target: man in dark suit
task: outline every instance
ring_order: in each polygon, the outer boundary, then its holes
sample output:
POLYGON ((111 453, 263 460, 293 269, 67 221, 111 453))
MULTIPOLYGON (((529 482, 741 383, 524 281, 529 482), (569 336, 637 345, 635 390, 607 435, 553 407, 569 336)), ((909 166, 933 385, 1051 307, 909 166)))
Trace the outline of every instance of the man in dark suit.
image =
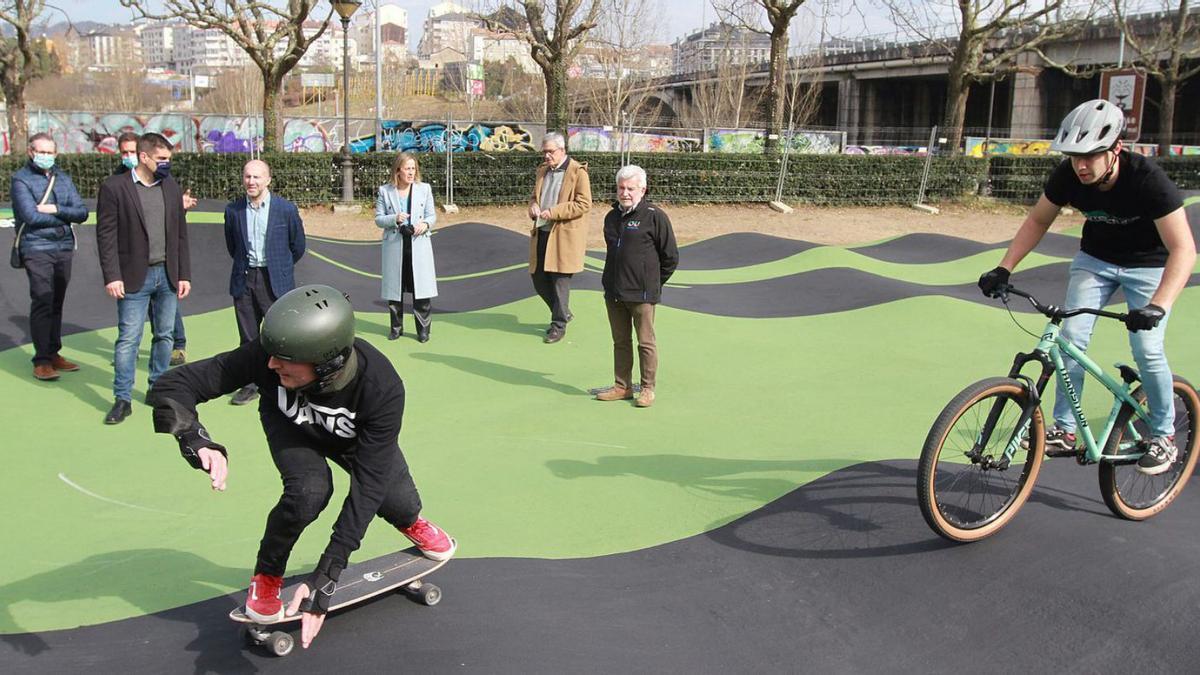
POLYGON ((106 293, 118 302, 118 336, 115 346, 114 405, 105 418, 105 424, 118 424, 131 414, 131 396, 143 327, 152 299, 154 309, 150 316, 153 335, 148 382, 151 386, 168 367, 173 343, 173 328, 178 299, 186 297, 190 290, 190 258, 182 189, 170 175, 171 143, 159 133, 146 133, 138 141, 138 163, 131 171, 110 176, 101 184, 97 202, 97 245, 106 293))
MULTIPOLYGON (((289 201, 268 191, 271 178, 269 166, 262 160, 251 160, 244 165, 243 185, 247 195, 228 203, 224 213, 225 240, 233 261, 230 286, 241 343, 259 339, 259 327, 266 312, 276 299, 295 288, 294 265, 304 254, 306 245, 302 219, 296 206, 289 201)), ((237 390, 230 402, 235 405, 244 405, 258 397, 257 385, 250 383, 237 390)))

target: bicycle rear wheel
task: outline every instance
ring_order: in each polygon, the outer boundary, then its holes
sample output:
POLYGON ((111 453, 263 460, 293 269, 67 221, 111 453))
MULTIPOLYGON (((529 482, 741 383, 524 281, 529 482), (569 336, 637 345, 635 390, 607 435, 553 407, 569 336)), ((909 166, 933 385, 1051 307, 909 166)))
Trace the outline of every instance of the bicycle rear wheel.
POLYGON ((965 389, 947 404, 931 428, 921 454, 918 475, 918 497, 922 514, 929 526, 941 536, 954 541, 971 542, 990 536, 1006 525, 1027 499, 1039 472, 1044 450, 1044 422, 1039 406, 1034 405, 1029 419, 1027 440, 1019 445, 1011 460, 1004 461, 1005 449, 1014 436, 1023 432, 1019 427, 1023 411, 1032 404, 1024 383, 1011 378, 997 377, 976 382, 965 389))
MULTIPOLYGON (((1173 385, 1175 409, 1175 441, 1179 455, 1166 472, 1153 476, 1140 473, 1133 462, 1121 463, 1102 461, 1099 468, 1100 489, 1106 504, 1115 515, 1132 520, 1143 520, 1160 512, 1170 504, 1186 485, 1194 470, 1197 459, 1197 445, 1200 441, 1197 426, 1200 421, 1200 399, 1191 384, 1181 377, 1175 376, 1173 385)), ((1125 404, 1118 414, 1114 429, 1103 452, 1108 455, 1128 453, 1134 440, 1131 428, 1136 430, 1138 438, 1149 438, 1150 432, 1145 421, 1135 416, 1133 408, 1125 404)), ((1136 400, 1144 404, 1146 396, 1140 386, 1133 394, 1136 400)))

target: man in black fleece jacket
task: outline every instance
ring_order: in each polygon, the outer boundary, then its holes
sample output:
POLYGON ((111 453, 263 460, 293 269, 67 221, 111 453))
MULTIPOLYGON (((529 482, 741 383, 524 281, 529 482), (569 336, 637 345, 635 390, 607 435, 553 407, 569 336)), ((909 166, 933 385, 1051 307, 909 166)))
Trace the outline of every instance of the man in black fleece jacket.
POLYGON ((633 360, 630 326, 637 333, 641 384, 641 391, 634 405, 648 408, 655 401, 655 379, 658 362, 654 328, 655 307, 661 297, 662 288, 677 267, 678 252, 670 220, 664 212, 643 198, 646 192, 646 173, 637 165, 627 165, 617 173, 617 203, 604 219, 604 234, 607 250, 602 280, 607 311, 614 343, 615 383, 613 387, 597 394, 596 399, 604 401, 633 399, 631 380, 633 360))
POLYGON ((419 516, 422 504, 398 442, 405 400, 404 384, 388 360, 370 344, 354 336, 354 313, 346 296, 327 285, 302 286, 280 297, 265 315, 258 340, 245 342, 237 349, 165 372, 155 383, 147 400, 154 408, 155 431, 175 435, 183 456, 193 467, 208 472, 214 490, 225 490, 228 467, 226 448, 213 440, 197 418, 197 405, 253 383, 263 392, 258 410, 272 458, 282 477, 284 493, 268 517, 246 603, 247 616, 265 623, 282 617, 284 609, 279 597, 288 558, 302 531, 317 518, 332 497, 332 478, 327 459, 349 472, 350 488, 324 553, 303 589, 291 600, 289 615, 302 610, 302 644, 306 648, 322 626, 332 589, 376 514, 411 539, 427 558, 444 561, 453 555, 456 545, 443 531, 419 516))

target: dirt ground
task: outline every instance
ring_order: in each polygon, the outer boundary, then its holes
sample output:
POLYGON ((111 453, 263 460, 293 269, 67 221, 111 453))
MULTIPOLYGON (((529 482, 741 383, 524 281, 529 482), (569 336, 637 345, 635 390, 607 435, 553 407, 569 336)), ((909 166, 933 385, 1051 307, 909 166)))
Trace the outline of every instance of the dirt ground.
MULTIPOLYGON (((855 245, 911 233, 936 233, 985 242, 1005 241, 1011 238, 1022 222, 1027 208, 999 202, 978 200, 973 202, 939 205, 940 213, 933 215, 908 207, 826 207, 798 206, 792 214, 777 213, 764 204, 732 205, 661 205, 671 219, 679 243, 684 244, 733 232, 756 232, 828 245, 855 245)), ((373 223, 373 213, 368 209, 357 215, 332 213, 329 207, 312 207, 302 212, 306 231, 313 235, 352 240, 377 240, 381 232, 373 223)), ((508 206, 464 207, 456 214, 438 213, 438 228, 464 222, 483 222, 526 234, 531 226, 522 205, 508 206)), ((589 214, 589 248, 603 248, 602 223, 608 206, 597 204, 589 214)), ((1064 213, 1054 224, 1055 231, 1082 224, 1081 215, 1064 213)))

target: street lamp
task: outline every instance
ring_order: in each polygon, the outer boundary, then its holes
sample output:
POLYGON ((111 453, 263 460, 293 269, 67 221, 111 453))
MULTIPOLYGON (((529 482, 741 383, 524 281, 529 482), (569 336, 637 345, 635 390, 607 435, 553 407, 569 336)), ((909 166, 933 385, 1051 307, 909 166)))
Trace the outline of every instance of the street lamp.
POLYGON ((353 203, 353 167, 349 145, 350 141, 349 122, 349 65, 348 32, 350 18, 361 5, 363 0, 334 0, 331 4, 340 17, 343 29, 343 93, 345 99, 343 103, 343 145, 341 149, 343 178, 342 197, 343 206, 347 206, 353 203))

